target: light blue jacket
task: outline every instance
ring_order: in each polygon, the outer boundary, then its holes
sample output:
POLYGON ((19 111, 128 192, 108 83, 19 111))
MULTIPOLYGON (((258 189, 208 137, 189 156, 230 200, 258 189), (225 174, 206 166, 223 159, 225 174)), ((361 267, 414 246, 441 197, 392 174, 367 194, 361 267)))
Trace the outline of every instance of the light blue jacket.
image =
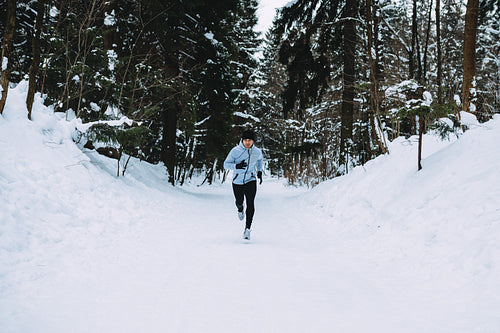
POLYGON ((238 185, 242 185, 247 183, 251 181, 255 181, 257 175, 256 171, 262 171, 263 165, 263 156, 261 150, 254 145, 250 148, 245 148, 241 140, 240 143, 230 151, 224 163, 224 168, 230 170, 234 170, 233 177, 233 183, 238 185), (246 161, 247 165, 244 169, 236 169, 236 165, 243 161, 246 161))

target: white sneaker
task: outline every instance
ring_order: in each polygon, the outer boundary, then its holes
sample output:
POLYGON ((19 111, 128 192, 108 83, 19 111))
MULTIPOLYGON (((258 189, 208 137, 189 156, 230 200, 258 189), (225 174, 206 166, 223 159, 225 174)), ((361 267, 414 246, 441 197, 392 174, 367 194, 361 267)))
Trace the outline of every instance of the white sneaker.
POLYGON ((244 239, 250 240, 250 232, 251 230, 247 228, 248 229, 245 229, 243 236, 244 239))
POLYGON ((245 213, 243 211, 239 212, 238 210, 238 217, 240 221, 244 219, 245 215, 245 213))

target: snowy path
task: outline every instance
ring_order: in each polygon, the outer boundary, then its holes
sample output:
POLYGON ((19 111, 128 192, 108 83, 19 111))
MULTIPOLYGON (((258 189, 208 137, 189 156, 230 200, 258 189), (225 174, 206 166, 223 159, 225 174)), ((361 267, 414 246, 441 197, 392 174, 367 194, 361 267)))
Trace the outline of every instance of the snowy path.
MULTIPOLYGON (((470 292, 459 292, 465 282, 436 276, 418 266, 419 258, 406 258, 404 252, 408 249, 400 248, 401 255, 383 252, 387 249, 369 236, 374 231, 368 227, 365 235, 352 234, 322 222, 320 212, 315 217, 301 202, 297 192, 283 189, 279 183, 272 181, 259 188, 256 204, 257 208, 251 243, 241 240, 242 222, 237 221, 230 186, 222 186, 211 192, 178 190, 166 192, 145 189, 142 193, 130 192, 135 198, 134 202, 117 203, 109 209, 107 218, 95 222, 73 221, 75 228, 66 228, 58 241, 41 244, 30 260, 18 266, 25 268, 25 272, 17 272, 18 280, 6 294, 19 302, 14 306, 0 303, 0 307, 13 325, 2 332, 286 332, 457 332, 468 323, 468 307, 480 301, 468 299, 470 292), (88 223, 88 228, 77 227, 88 223)), ((127 198, 126 188, 120 188, 120 199, 127 198)), ((101 195, 109 195, 110 189, 101 188, 101 195)))

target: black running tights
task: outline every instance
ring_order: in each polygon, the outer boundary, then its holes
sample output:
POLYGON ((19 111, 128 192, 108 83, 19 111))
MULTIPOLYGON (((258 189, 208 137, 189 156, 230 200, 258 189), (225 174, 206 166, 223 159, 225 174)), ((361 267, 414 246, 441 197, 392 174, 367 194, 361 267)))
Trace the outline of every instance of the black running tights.
POLYGON ((236 201, 236 205, 239 211, 243 211, 243 203, 245 197, 246 199, 246 228, 250 229, 252 222, 255 210, 254 204, 254 200, 256 195, 257 187, 257 181, 252 181, 243 185, 238 185, 233 183, 233 190, 236 201))

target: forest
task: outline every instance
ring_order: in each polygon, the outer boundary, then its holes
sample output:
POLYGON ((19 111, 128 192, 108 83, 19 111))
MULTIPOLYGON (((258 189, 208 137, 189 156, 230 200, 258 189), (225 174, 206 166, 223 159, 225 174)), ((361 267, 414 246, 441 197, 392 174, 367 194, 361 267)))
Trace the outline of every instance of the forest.
POLYGON ((421 138, 423 133, 434 131, 441 136, 458 135, 467 129, 460 125, 460 111, 471 112, 482 122, 500 112, 500 0, 294 0, 277 11, 272 25, 264 36, 256 32, 258 0, 221 1, 217 0, 0 0, 0 30, 2 62, 0 76, 0 115, 3 110, 9 89, 24 81, 28 82, 27 118, 31 119, 34 96, 38 95, 56 112, 63 113, 68 121, 76 119, 90 126, 73 138, 81 149, 95 149, 118 161, 118 175, 125 174, 127 157, 135 157, 151 163, 163 163, 171 185, 181 185, 197 176, 209 184, 226 179, 223 162, 228 152, 238 142, 243 129, 253 129, 257 134, 257 145, 263 150, 267 172, 274 176, 286 178, 291 185, 314 186, 323 181, 345 174, 379 155, 388 153, 388 142, 400 136, 421 138))

